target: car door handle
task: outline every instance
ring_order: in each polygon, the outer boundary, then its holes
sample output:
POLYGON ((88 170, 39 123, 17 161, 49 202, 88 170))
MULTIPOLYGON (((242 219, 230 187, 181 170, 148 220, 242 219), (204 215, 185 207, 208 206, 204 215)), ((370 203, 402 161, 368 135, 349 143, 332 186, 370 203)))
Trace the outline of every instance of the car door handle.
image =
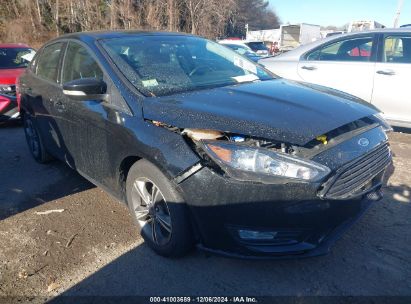
POLYGON ((395 75, 395 72, 392 70, 379 70, 375 73, 383 75, 391 76, 395 75))
POLYGON ((54 106, 59 113, 60 111, 60 113, 65 111, 65 106, 63 102, 59 101, 55 101, 54 104, 54 106))
POLYGON ((314 66, 302 66, 301 69, 312 71, 318 69, 314 66))

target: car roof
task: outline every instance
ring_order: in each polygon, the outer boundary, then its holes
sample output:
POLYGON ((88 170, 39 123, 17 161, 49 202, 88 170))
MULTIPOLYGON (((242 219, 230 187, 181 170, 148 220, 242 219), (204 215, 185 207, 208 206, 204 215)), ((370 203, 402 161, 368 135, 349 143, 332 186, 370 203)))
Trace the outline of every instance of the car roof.
POLYGON ((0 48, 30 48, 27 44, 19 43, 0 43, 0 48))
POLYGON ((81 40, 86 42, 95 40, 117 38, 124 38, 132 36, 154 36, 158 35, 167 36, 191 36, 195 37, 195 35, 184 33, 176 32, 154 31, 147 31, 125 30, 116 30, 114 31, 99 31, 81 32, 77 32, 63 35, 51 40, 46 43, 54 42, 65 39, 76 39, 81 40))
POLYGON ((266 59, 262 59, 262 62, 272 60, 274 61, 279 60, 294 60, 298 59, 305 53, 323 44, 334 41, 334 40, 338 40, 343 37, 354 37, 360 35, 374 34, 383 33, 406 33, 411 34, 411 28, 385 28, 383 29, 378 29, 363 31, 353 32, 337 35, 332 36, 309 43, 301 46, 295 49, 272 58, 266 59))
POLYGON ((244 43, 248 41, 243 40, 219 40, 218 42, 221 44, 236 44, 241 45, 246 44, 244 43))

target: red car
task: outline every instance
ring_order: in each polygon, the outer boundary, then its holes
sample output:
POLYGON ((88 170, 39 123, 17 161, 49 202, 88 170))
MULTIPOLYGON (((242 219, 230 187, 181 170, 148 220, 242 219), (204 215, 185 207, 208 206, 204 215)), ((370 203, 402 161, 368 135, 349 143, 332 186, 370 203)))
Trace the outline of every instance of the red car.
POLYGON ((35 50, 24 44, 0 44, 0 122, 19 117, 19 113, 16 95, 16 80, 29 64, 35 53, 35 50))

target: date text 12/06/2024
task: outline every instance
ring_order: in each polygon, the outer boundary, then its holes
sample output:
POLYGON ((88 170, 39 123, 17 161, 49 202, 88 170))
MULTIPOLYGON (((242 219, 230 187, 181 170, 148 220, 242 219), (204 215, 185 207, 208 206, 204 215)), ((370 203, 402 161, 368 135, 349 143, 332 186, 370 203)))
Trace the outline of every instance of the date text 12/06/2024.
POLYGON ((194 297, 150 297, 150 303, 259 303, 256 297, 245 297, 241 296, 227 297, 207 297, 198 296, 194 297))

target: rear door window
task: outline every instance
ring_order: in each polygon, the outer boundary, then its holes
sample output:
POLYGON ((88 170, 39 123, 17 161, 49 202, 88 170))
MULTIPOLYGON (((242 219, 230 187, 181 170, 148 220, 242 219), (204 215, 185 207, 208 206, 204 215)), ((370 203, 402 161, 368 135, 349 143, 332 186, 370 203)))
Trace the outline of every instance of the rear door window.
POLYGON ((411 63, 411 35, 405 35, 403 36, 389 36, 385 37, 384 44, 384 56, 383 61, 389 63, 411 63))
POLYGON ((54 82, 59 83, 58 77, 59 71, 59 65, 62 51, 63 43, 55 43, 44 48, 37 62, 37 69, 36 74, 40 77, 54 82))
POLYGON ((361 37, 348 39, 329 44, 306 55, 306 60, 329 61, 370 61, 372 52, 373 41, 373 37, 371 36, 369 37, 361 37))
POLYGON ((87 49, 78 43, 70 42, 67 49, 64 61, 63 72, 63 83, 79 79, 88 78, 103 79, 103 73, 96 61, 87 50, 87 49))

